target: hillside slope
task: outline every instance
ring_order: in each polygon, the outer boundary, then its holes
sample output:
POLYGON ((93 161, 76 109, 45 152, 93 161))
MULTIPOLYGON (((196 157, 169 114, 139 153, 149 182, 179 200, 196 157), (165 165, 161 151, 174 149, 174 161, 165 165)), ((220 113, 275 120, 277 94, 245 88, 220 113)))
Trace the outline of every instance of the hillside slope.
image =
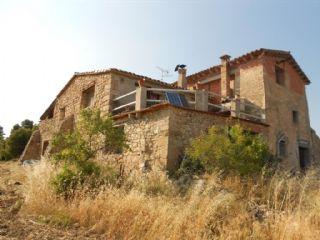
POLYGON ((34 216, 22 214, 19 211, 24 201, 23 192, 27 180, 26 171, 26 167, 21 166, 18 161, 1 162, 0 160, 0 239, 42 239, 106 239, 101 235, 93 234, 86 230, 80 229, 78 225, 73 225, 66 228, 51 226, 40 221, 34 216))

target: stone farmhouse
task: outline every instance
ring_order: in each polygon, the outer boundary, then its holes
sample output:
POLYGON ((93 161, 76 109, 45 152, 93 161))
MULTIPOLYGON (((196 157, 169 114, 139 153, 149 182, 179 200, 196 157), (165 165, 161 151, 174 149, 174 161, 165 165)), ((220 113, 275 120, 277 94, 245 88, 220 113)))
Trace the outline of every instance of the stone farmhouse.
POLYGON ((139 168, 158 168, 172 170, 177 168, 184 150, 192 138, 196 137, 213 125, 228 125, 239 124, 250 131, 261 134, 266 138, 272 152, 282 159, 283 165, 290 169, 305 169, 308 165, 317 163, 320 159, 320 140, 310 126, 309 115, 305 87, 310 81, 293 57, 290 52, 277 50, 259 49, 234 59, 227 55, 221 56, 221 64, 187 76, 186 68, 182 67, 178 68, 178 80, 171 84, 114 68, 98 71, 75 73, 40 118, 39 130, 34 132, 21 157, 21 161, 28 159, 40 159, 46 152, 53 135, 58 132, 73 129, 77 121, 81 109, 88 107, 99 108, 103 114, 111 114, 116 122, 116 127, 122 127, 126 135, 130 149, 116 154, 105 156, 102 151, 98 158, 103 161, 114 161, 123 163, 126 169, 139 168))

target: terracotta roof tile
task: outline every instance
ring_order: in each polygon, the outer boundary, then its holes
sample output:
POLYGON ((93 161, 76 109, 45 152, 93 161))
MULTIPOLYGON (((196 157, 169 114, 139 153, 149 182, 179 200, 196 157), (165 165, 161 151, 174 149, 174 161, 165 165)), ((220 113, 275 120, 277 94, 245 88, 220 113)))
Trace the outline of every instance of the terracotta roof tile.
POLYGON ((58 94, 54 100, 46 110, 41 116, 40 119, 44 119, 46 114, 50 111, 51 108, 53 108, 57 98, 61 96, 64 92, 72 83, 75 78, 79 76, 96 75, 102 74, 113 73, 122 75, 133 78, 135 80, 144 79, 148 83, 153 83, 166 88, 179 88, 173 84, 164 82, 159 80, 153 79, 152 78, 141 75, 135 74, 135 73, 122 70, 114 68, 109 68, 107 69, 98 70, 83 72, 75 72, 74 74, 59 93, 58 94))
MULTIPOLYGON (((288 62, 293 65, 293 66, 304 81, 308 84, 311 82, 295 60, 289 51, 278 50, 261 48, 250 52, 234 59, 230 61, 230 66, 237 66, 241 64, 245 63, 253 59, 255 59, 259 57, 263 54, 265 54, 269 56, 274 56, 287 58, 288 62)), ((221 65, 217 65, 212 67, 211 67, 202 71, 187 76, 188 81, 192 82, 202 77, 212 73, 220 73, 220 69, 221 65)))
MULTIPOLYGON (((64 92, 77 76, 96 75, 110 73, 114 73, 124 75, 135 79, 136 80, 145 78, 146 82, 157 84, 164 87, 169 88, 179 88, 176 86, 176 82, 172 83, 168 83, 148 77, 130 72, 114 68, 105 69, 92 71, 82 72, 75 72, 74 74, 64 87, 59 93, 55 99, 41 117, 40 119, 43 119, 50 108, 54 107, 55 102, 58 97, 64 92)), ((234 59, 230 61, 231 66, 236 66, 242 63, 247 62, 252 59, 257 58, 262 54, 266 54, 270 56, 280 56, 287 57, 289 63, 293 65, 293 66, 302 78, 309 85, 310 81, 293 57, 290 52, 286 51, 278 50, 266 49, 262 48, 253 51, 241 56, 234 59)), ((192 82, 198 79, 211 73, 220 73, 220 64, 215 66, 211 67, 202 71, 195 73, 191 75, 187 76, 188 81, 192 82)))
POLYGON ((114 68, 110 68, 108 69, 96 70, 92 71, 82 72, 75 72, 74 76, 96 75, 100 74, 110 73, 117 73, 123 75, 127 75, 125 76, 131 77, 135 79, 144 79, 148 82, 151 82, 160 85, 172 88, 174 88, 174 86, 170 83, 168 83, 145 76, 136 74, 132 72, 126 71, 120 69, 114 68))

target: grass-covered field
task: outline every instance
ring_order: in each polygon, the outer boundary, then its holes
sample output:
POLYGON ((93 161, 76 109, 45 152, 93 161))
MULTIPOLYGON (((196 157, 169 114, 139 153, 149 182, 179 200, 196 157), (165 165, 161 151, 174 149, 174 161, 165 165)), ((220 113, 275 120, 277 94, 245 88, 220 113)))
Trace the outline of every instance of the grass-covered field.
POLYGON ((298 176, 290 177, 283 173, 268 179, 262 177, 254 180, 244 180, 237 176, 231 175, 222 177, 217 172, 194 181, 188 189, 181 188, 182 183, 174 183, 162 173, 152 173, 128 177, 120 188, 108 186, 92 194, 78 192, 72 200, 65 201, 53 192, 49 183, 54 170, 50 165, 44 162, 27 174, 27 182, 24 188, 25 201, 20 212, 24 216, 31 216, 40 223, 60 229, 74 229, 75 226, 90 230, 91 234, 109 239, 278 239, 318 239, 320 232, 320 205, 319 176, 317 170, 311 170, 304 176, 298 176))
MULTIPOLYGON (((34 217, 34 214, 23 214, 21 208, 24 204, 25 195, 27 179, 27 174, 29 170, 23 167, 16 161, 0 162, 0 239, 6 239, 10 240, 19 239, 37 239, 41 240, 48 239, 105 239, 104 235, 94 233, 80 227, 76 224, 70 225, 67 227, 61 227, 57 225, 51 225, 39 220, 38 216, 34 217)), ((46 203, 49 208, 51 203, 46 203)))

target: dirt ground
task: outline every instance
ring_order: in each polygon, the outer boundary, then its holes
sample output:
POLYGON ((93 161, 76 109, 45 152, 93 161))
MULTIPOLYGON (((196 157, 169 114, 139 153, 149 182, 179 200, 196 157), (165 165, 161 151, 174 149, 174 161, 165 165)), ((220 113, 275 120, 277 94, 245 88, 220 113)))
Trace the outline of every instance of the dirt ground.
POLYGON ((94 234, 87 230, 81 229, 75 225, 67 228, 59 228, 38 222, 30 216, 25 216, 19 212, 20 208, 23 203, 23 188, 26 181, 26 172, 25 167, 21 166, 18 161, 0 162, 0 240, 7 239, 39 239, 43 240, 50 239, 105 239, 105 237, 94 234))

